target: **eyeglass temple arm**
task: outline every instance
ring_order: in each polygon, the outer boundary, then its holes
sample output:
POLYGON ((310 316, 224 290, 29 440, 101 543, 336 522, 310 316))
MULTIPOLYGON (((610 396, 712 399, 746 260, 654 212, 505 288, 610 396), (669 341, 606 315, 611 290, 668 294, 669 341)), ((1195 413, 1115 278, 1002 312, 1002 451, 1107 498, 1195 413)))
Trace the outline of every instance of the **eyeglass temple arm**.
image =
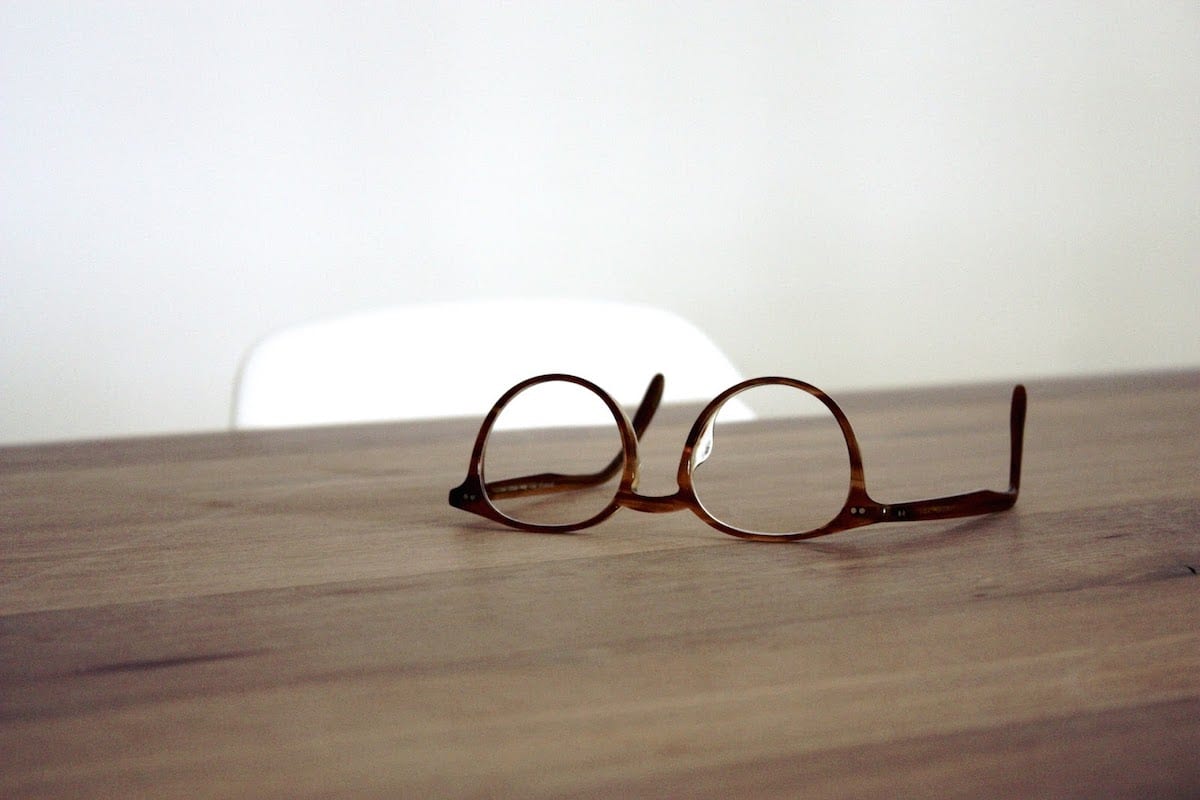
POLYGON ((931 499, 891 504, 881 504, 879 508, 872 510, 877 521, 906 521, 944 519, 975 515, 1005 510, 1012 507, 1016 502, 1019 492, 1023 447, 1024 428, 1027 402, 1025 386, 1018 385, 1013 389, 1010 417, 1010 465, 1009 486, 1006 491, 983 490, 931 499))
MULTIPOLYGON (((573 490, 601 484, 618 474, 622 469, 624 461, 623 449, 602 469, 596 473, 568 475, 556 473, 544 473, 486 483, 486 490, 490 496, 516 497, 573 490)), ((660 373, 652 378, 633 418, 632 425, 636 437, 640 440, 653 418, 661 403, 665 381, 660 373)))

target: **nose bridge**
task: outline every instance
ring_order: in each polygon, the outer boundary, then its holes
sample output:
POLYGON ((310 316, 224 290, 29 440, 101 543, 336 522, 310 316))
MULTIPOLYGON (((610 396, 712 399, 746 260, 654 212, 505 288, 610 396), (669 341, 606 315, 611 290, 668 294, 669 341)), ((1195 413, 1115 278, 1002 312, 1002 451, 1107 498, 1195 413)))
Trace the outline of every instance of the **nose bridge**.
POLYGON ((641 495, 632 490, 627 490, 619 493, 617 499, 618 505, 637 511, 652 513, 666 513, 688 508, 686 500, 682 497, 680 491, 670 495, 654 496, 641 495))

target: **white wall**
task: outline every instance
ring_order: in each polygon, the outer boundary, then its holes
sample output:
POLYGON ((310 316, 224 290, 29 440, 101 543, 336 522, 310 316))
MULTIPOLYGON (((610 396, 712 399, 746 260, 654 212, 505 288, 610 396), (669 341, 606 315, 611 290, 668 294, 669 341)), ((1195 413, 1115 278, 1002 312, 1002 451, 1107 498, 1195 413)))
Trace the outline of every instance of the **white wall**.
POLYGON ((542 3, 60 2, 9 0, 0 6, 0 441, 11 442, 223 427, 238 359, 252 341, 277 326, 361 307, 464 296, 565 294, 651 302, 679 310, 711 331, 746 373, 794 373, 831 389, 1200 365, 1200 7, 1195 2, 947 3, 542 3))

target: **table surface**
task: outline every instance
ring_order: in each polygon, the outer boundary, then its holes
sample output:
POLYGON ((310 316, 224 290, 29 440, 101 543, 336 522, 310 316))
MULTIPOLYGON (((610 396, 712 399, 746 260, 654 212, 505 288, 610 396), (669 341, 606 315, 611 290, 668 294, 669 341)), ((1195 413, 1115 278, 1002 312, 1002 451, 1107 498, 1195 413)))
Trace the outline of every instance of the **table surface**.
MULTIPOLYGON (((687 512, 651 515, 622 510, 601 526, 570 535, 521 534, 448 507, 445 493, 464 476, 477 419, 261 433, 236 433, 6 448, 0 458, 0 796, 355 796, 996 797, 1200 797, 1200 372, 1031 382, 1022 494, 1015 510, 976 518, 873 526, 805 542, 767 545, 726 537, 687 512)), ((840 396, 863 448, 868 485, 885 502, 1005 485, 1009 386, 979 386, 840 396)), ((691 411, 668 408, 652 425, 642 451, 644 490, 670 492, 691 411)))

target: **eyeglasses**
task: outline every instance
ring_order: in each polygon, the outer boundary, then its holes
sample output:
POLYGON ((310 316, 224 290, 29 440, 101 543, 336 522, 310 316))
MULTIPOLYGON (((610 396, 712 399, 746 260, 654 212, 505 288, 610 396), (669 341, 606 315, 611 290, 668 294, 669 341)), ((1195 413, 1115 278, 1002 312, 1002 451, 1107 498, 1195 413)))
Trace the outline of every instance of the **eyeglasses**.
POLYGON ((948 519, 996 512, 1012 508, 1018 498, 1026 405, 1026 388, 1017 384, 1011 398, 1009 487, 1003 491, 982 490, 931 499, 894 503, 879 503, 867 493, 861 450, 846 415, 828 395, 808 383, 780 376, 746 380, 722 392, 703 409, 687 436, 677 472, 678 491, 661 497, 638 494, 638 444, 662 400, 664 376, 654 376, 632 420, 611 396, 589 380, 566 374, 549 374, 527 379, 508 390, 488 413, 476 438, 466 479, 449 493, 449 505, 527 532, 571 532, 599 524, 622 507, 652 513, 689 509, 709 525, 734 536, 757 541, 790 541, 816 537, 876 523, 948 519), (540 393, 559 410, 579 410, 575 425, 537 431, 520 431, 523 409, 536 421, 538 413, 534 404, 540 393), (749 416, 746 400, 753 395, 784 402, 796 413, 763 418, 736 436, 719 436, 749 416))

